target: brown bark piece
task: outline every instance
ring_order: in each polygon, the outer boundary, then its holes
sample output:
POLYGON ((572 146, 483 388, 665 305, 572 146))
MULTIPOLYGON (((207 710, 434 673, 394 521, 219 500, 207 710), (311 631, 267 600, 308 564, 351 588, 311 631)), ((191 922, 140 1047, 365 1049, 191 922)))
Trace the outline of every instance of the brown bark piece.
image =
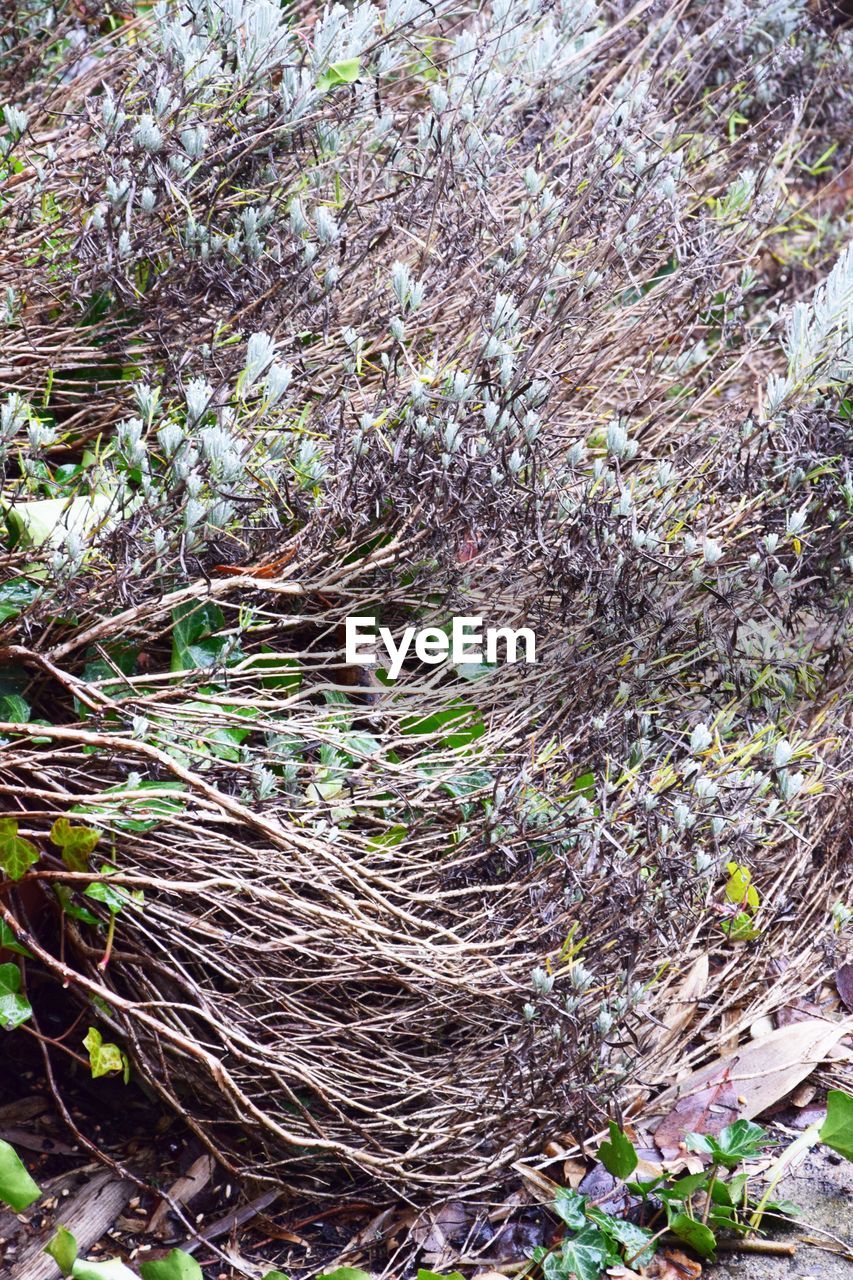
POLYGON ((80 1257, 85 1257, 91 1248, 115 1222, 126 1206, 134 1191, 133 1182, 118 1179, 108 1170, 96 1174, 62 1205, 60 1216, 52 1227, 27 1244, 11 1273, 11 1280, 61 1280, 60 1269, 51 1257, 42 1252, 59 1225, 66 1227, 76 1238, 80 1257))
POLYGON ((169 1199, 163 1198, 153 1213, 147 1228, 150 1233, 163 1237, 168 1235, 168 1214, 171 1208, 170 1201, 182 1205, 186 1204, 206 1186, 213 1174, 214 1162, 209 1153, 204 1153, 195 1160, 184 1175, 178 1178, 169 1190, 169 1199))

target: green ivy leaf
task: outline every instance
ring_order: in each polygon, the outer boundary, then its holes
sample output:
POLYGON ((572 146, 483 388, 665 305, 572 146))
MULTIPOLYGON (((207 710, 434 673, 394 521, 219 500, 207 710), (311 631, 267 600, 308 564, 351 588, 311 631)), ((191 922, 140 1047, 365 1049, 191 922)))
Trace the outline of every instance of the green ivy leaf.
MULTIPOLYGON (((564 1275, 573 1275, 578 1280, 596 1280, 602 1273, 610 1255, 606 1240, 600 1230, 592 1226, 588 1226, 576 1236, 565 1241, 559 1256, 564 1275)), ((549 1275, 546 1267, 545 1276, 549 1275)))
POLYGON ((31 715, 31 708, 24 698, 16 694, 7 694, 0 698, 0 720, 20 724, 29 722, 31 715))
POLYGON ((357 760, 378 755, 382 752, 382 744, 371 734, 360 731, 350 731, 341 735, 341 746, 348 756, 357 760))
POLYGON ((853 1162, 853 1096, 839 1090, 829 1090, 827 1097, 827 1115, 820 1131, 820 1140, 848 1160, 853 1162))
POLYGON ((165 1259, 143 1263, 140 1268, 143 1280, 203 1280, 203 1274, 199 1265, 191 1255, 179 1249, 172 1249, 165 1259))
POLYGON ((61 849, 62 859, 71 871, 84 873, 88 868, 89 856, 100 840, 100 832, 92 828, 80 826, 73 826, 67 818, 59 818, 53 824, 50 834, 51 842, 61 849))
POLYGON ((401 732, 407 735, 423 736, 436 734, 442 730, 447 731, 437 740, 436 749, 464 747, 485 734, 485 724, 479 711, 472 705, 454 699, 453 705, 428 716, 410 716, 403 719, 400 726, 401 732))
POLYGON ((85 896, 102 903, 107 907, 111 914, 118 914, 124 907, 125 901, 119 892, 102 882, 94 882, 84 890, 85 896))
POLYGON ((40 587, 24 578, 15 578, 0 586, 0 623, 17 616, 32 602, 39 591, 40 587))
POLYGON ((762 1127, 748 1120, 740 1119, 723 1129, 717 1138, 708 1134, 688 1133, 684 1139, 689 1150, 710 1154, 714 1163, 721 1165, 728 1169, 733 1169, 743 1160, 760 1154, 768 1144, 766 1132, 762 1127))
POLYGON ((802 1207, 790 1200, 783 1199, 781 1200, 770 1200, 764 1203, 763 1208, 763 1213, 765 1217, 779 1216, 789 1218, 794 1218, 802 1215, 805 1211, 802 1207))
POLYGON ((455 797, 462 797, 493 786, 495 780, 493 775, 490 771, 483 769, 471 769, 444 779, 441 784, 441 789, 455 797))
POLYGON ((743 1203, 743 1193, 749 1179, 749 1173, 744 1172, 733 1176, 724 1184, 719 1178, 714 1186, 720 1185, 725 1187, 730 1200, 728 1201, 732 1206, 743 1203))
MULTIPOLYGON (((130 647, 123 643, 113 643, 104 648, 105 657, 92 655, 97 652, 90 648, 87 652, 88 660, 84 663, 83 676, 86 683, 101 682, 102 692, 114 700, 120 700, 132 695, 133 687, 123 680, 115 678, 117 670, 127 676, 133 673, 139 650, 134 647, 130 647)), ((75 707, 83 719, 91 714, 91 709, 75 697, 75 707)))
POLYGON ((714 1205, 726 1210, 732 1210, 734 1207, 730 1185, 718 1177, 711 1187, 710 1191, 711 1199, 714 1205))
POLYGON ((102 1035, 97 1028, 89 1027, 83 1043, 89 1054, 91 1073, 93 1079, 106 1075, 119 1072, 123 1075, 126 1084, 129 1078, 129 1062, 127 1057, 119 1047, 112 1043, 104 1043, 102 1035))
POLYGON ((449 1273, 439 1273, 429 1270, 419 1269, 416 1280, 464 1280, 464 1277, 457 1271, 449 1273))
POLYGON ((138 1280, 137 1276, 120 1259, 110 1259, 100 1262, 93 1262, 77 1259, 73 1265, 72 1273, 73 1280, 138 1280))
POLYGON ((669 1201, 684 1202, 706 1185, 709 1177, 709 1172, 700 1172, 688 1175, 675 1181, 671 1185, 656 1192, 662 1200, 669 1201))
POLYGON ((286 690, 294 693, 300 688, 302 681, 301 668, 295 659, 277 653, 269 646, 263 645, 259 655, 253 655, 245 660, 240 673, 260 674, 260 682, 263 687, 286 690))
MULTIPOLYGON (((84 895, 96 901, 103 903, 112 914, 116 915, 130 902, 140 903, 145 899, 142 890, 131 891, 121 886, 111 886, 106 883, 98 881, 88 886, 84 891, 84 895)), ((107 865, 101 866, 101 874, 108 874, 115 869, 107 865)))
POLYGON ((408 834, 408 827, 401 824, 390 827, 386 832, 373 837, 368 840, 368 848, 377 851, 381 851, 393 848, 401 844, 408 834))
POLYGON ((712 1230, 707 1226, 695 1220, 685 1213, 680 1213, 673 1218, 669 1225, 672 1232, 702 1257, 714 1261, 715 1257, 716 1239, 712 1230))
POLYGON ((761 935, 761 929, 754 924, 754 918, 746 912, 741 911, 736 913, 733 918, 720 922, 720 929, 733 941, 751 941, 761 935))
POLYGON ((746 1224, 739 1228, 734 1209, 721 1205, 714 1205, 709 1212, 707 1223, 713 1231, 746 1232, 750 1229, 746 1224))
POLYGON ((594 1206, 590 1206, 587 1211, 589 1218, 609 1241, 623 1249, 625 1260, 634 1268, 647 1265, 656 1250, 654 1246, 646 1247, 652 1238, 653 1232, 633 1223, 609 1214, 594 1206))
POLYGON ((77 1242, 73 1234, 64 1227, 60 1226, 44 1250, 58 1265, 63 1276, 67 1277, 72 1275, 74 1264, 77 1259, 78 1249, 77 1242))
POLYGON ((582 796, 591 802, 595 796, 595 776, 593 772, 589 771, 574 779, 571 785, 570 791, 573 796, 582 796))
POLYGON ((184 812, 185 804, 181 799, 168 799, 161 793, 186 792, 186 783, 155 780, 134 780, 107 789, 103 794, 104 800, 97 806, 76 806, 71 812, 109 822, 122 830, 143 832, 156 827, 159 819, 184 812), (157 792, 148 798, 147 792, 157 792), (134 813, 142 815, 134 818, 134 813))
POLYGON ((588 1224, 585 1212, 587 1197, 570 1188, 561 1188, 557 1191, 553 1204, 554 1210, 562 1220, 570 1229, 578 1231, 583 1230, 588 1224))
POLYGON ((638 1164, 638 1156, 636 1150, 631 1142, 615 1122, 609 1121, 610 1140, 602 1143, 599 1148, 598 1156, 607 1171, 615 1177, 624 1181, 633 1173, 638 1164))
POLYGON ((759 906, 759 895, 751 883, 752 877, 751 871, 745 866, 734 862, 728 862, 727 867, 730 877, 725 886, 725 894, 729 902, 742 906, 747 906, 753 910, 757 910, 759 906))
POLYGON ((631 1181, 626 1183, 626 1187, 632 1194, 640 1196, 645 1202, 652 1193, 659 1194, 664 1190, 664 1185, 668 1179, 666 1174, 651 1179, 639 1181, 631 1181))
POLYGON ((0 1026, 7 1030, 12 1030, 24 1023, 32 1016, 33 1010, 28 1000, 20 994, 21 974, 19 967, 13 963, 0 964, 0 1026))
POLYGON ((0 866, 11 879, 16 880, 20 879, 39 857, 39 852, 34 844, 28 840, 18 836, 18 821, 13 818, 1 818, 0 823, 0 866))
POLYGON ((336 1269, 332 1272, 328 1273, 324 1273, 317 1277, 317 1280, 371 1280, 370 1275, 362 1270, 355 1268, 344 1266, 336 1269))
POLYGON ((175 608, 172 613, 173 621, 171 671, 212 667, 219 661, 228 642, 228 637, 213 635, 225 625, 224 615, 219 607, 211 602, 201 604, 191 601, 175 608))
POLYGON ((31 1177, 12 1146, 0 1139, 0 1200, 16 1213, 21 1213, 40 1197, 41 1190, 31 1177))
POLYGON ((74 904, 72 891, 66 886, 56 885, 54 891, 61 905, 62 911, 72 918, 88 924, 96 926, 101 924, 101 920, 86 908, 74 904))
POLYGON ((263 1280, 290 1280, 290 1277, 278 1270, 274 1270, 264 1275, 263 1280))
POLYGON ((28 958, 32 958, 32 954, 26 947, 19 943, 11 929, 5 920, 0 920, 0 949, 22 955, 28 958))

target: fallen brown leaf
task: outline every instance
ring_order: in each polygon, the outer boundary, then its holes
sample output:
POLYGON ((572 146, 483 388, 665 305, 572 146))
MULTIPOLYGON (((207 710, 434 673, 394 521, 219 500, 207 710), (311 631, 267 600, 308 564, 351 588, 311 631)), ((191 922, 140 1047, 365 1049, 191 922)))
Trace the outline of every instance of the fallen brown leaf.
POLYGON ((14 1146, 42 1153, 69 1155, 77 1152, 78 1148, 48 1134, 40 1134, 26 1129, 2 1127, 0 1131, 0 1138, 14 1146))
POLYGON ((0 1107, 0 1125, 12 1125, 35 1118, 48 1110, 48 1104, 45 1098, 39 1095, 31 1095, 6 1104, 0 1107))
POLYGON ((560 1184, 554 1181, 538 1170, 518 1162, 511 1167, 520 1175, 525 1186, 534 1199, 542 1203, 550 1204, 554 1199, 557 1192, 560 1188, 560 1184))
POLYGON ((680 1154, 685 1135, 689 1132, 719 1134, 724 1127, 738 1118, 739 1110, 738 1097, 729 1078, 727 1070, 721 1070, 716 1078, 704 1083, 697 1083, 693 1089, 688 1089, 686 1084, 682 1086, 682 1095, 657 1126, 654 1132, 654 1141, 663 1155, 672 1158, 680 1154))
POLYGON ((525 1188, 518 1188, 511 1193, 498 1205, 491 1209, 488 1216, 490 1222, 501 1222, 516 1214, 520 1208, 530 1203, 531 1197, 525 1188))
POLYGON ((794 1106, 798 1108, 802 1108, 808 1105, 814 1098, 817 1091, 817 1085, 807 1081, 796 1088, 791 1096, 791 1101, 794 1106))
POLYGON ((837 989, 842 1001, 848 1010, 853 1010, 853 963, 847 963, 840 966, 836 974, 836 983, 837 989))
POLYGON ((786 1117, 785 1121, 793 1130, 802 1131, 815 1124, 820 1124, 826 1117, 826 1107, 813 1102, 798 1110, 794 1109, 789 1113, 783 1113, 786 1117))
POLYGON ((214 1161, 208 1153, 204 1153, 195 1160, 184 1175, 178 1178, 169 1190, 168 1197, 161 1200, 152 1214, 148 1224, 148 1232, 155 1235, 169 1235, 168 1215, 171 1209, 170 1201, 182 1205, 186 1204, 206 1186, 212 1176, 214 1169, 214 1161))
POLYGON ((673 1175, 693 1174, 702 1172, 705 1168, 702 1158, 698 1155, 687 1152, 671 1159, 662 1160, 662 1168, 664 1172, 673 1175))
POLYGON ((116 1219, 113 1227, 113 1231, 131 1234, 140 1234, 145 1232, 147 1224, 147 1219, 124 1215, 119 1215, 116 1219))
POLYGON ((281 1227, 272 1219, 260 1214, 257 1220, 257 1225, 268 1238, 310 1249, 310 1243, 305 1237, 281 1227))
POLYGON ((660 1176, 664 1171, 662 1163, 656 1159, 648 1159, 640 1154, 636 1168, 632 1177, 639 1181, 650 1181, 660 1176))
POLYGON ((273 1187, 246 1203, 239 1205, 211 1223, 204 1226, 194 1239, 201 1242, 206 1242, 218 1239, 230 1233, 252 1221, 282 1195, 282 1189, 273 1187))
POLYGON ((625 1184, 608 1172, 600 1162, 595 1162, 579 1185, 578 1190, 592 1200, 602 1211, 617 1216, 622 1215, 628 1208, 629 1197, 625 1184))
MULTIPOLYGON (((399 1226, 398 1210, 394 1208, 386 1208, 371 1217, 369 1221, 358 1230, 347 1246, 346 1252, 351 1253, 368 1245, 373 1245, 387 1235, 391 1229, 392 1225, 399 1226)), ((409 1226, 408 1221, 404 1225, 409 1226)))
POLYGON ((680 1250, 675 1248, 663 1248, 655 1255, 646 1269, 646 1276, 651 1277, 655 1280, 697 1280, 702 1273, 702 1267, 700 1263, 690 1258, 680 1250))
POLYGON ((777 1027, 789 1026, 812 1019, 825 1019, 824 1011, 817 1005, 810 1001, 803 998, 798 998, 789 1004, 778 1009, 776 1015, 776 1023, 777 1027))
MULTIPOLYGON (((780 1028, 759 1039, 751 1041, 689 1076, 664 1092, 658 1100, 656 1109, 662 1110, 675 1099, 698 1095, 727 1073, 738 1106, 738 1115, 748 1119, 754 1118, 792 1091, 822 1062, 831 1055, 841 1039, 853 1031, 853 1017, 839 1021, 811 1019, 780 1028)), ((660 1124, 654 1139, 659 1147, 660 1124)))
POLYGON ((443 1265, 444 1261, 453 1255, 452 1245, 461 1243, 468 1229, 468 1211, 461 1201, 450 1201, 435 1209, 427 1210, 421 1214, 411 1227, 411 1237, 437 1265, 443 1265))
POLYGON ((737 1049, 739 1042, 739 1035, 736 1029, 742 1020, 743 1011, 737 1008, 723 1009, 721 1017, 721 1033, 718 1043, 718 1049, 721 1055, 733 1052, 737 1049))
POLYGON ((624 1266, 614 1266, 606 1270, 606 1274, 614 1280, 643 1280, 641 1274, 624 1266))
POLYGON ((679 986, 668 1001, 668 1008, 662 1019, 668 1031, 662 1037, 662 1043, 666 1043, 690 1025, 695 1017, 698 1003, 706 988, 709 975, 709 958, 707 954, 702 954, 693 963, 679 986))
POLYGON ((564 1184, 570 1187, 571 1189, 576 1190, 585 1176, 587 1171, 587 1163, 581 1159, 573 1158, 569 1158, 564 1161, 563 1168, 563 1174, 564 1184))

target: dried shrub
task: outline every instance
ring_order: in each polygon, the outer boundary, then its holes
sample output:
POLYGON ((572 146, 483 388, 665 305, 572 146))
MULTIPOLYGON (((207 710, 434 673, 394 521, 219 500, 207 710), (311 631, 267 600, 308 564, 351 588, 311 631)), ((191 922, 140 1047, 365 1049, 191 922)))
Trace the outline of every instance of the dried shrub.
MULTIPOLYGON (((419 1194, 488 1184, 522 1153, 600 1108, 632 1077, 659 1008, 661 966, 694 934, 744 949, 743 984, 758 971, 774 913, 795 905, 814 946, 843 872, 843 750, 849 723, 850 474, 851 250, 842 248, 847 40, 804 3, 441 5, 406 0, 287 13, 269 0, 207 0, 121 21, 20 3, 0 45, 5 94, 0 435, 5 459, 3 795, 39 858, 0 900, 5 924, 117 1037, 137 1069, 236 1170, 329 1185, 338 1163, 419 1194), (534 667, 407 669, 393 689, 344 664, 343 619, 373 613, 394 628, 467 614, 537 629, 540 662, 534 667), (750 866, 764 904, 756 922, 720 932, 727 862, 750 866), (91 865, 71 866, 48 836, 57 816, 101 832, 91 865), (804 892, 800 872, 819 848, 823 871, 804 892)), ((644 1061, 650 1079, 684 1046, 644 1061)))

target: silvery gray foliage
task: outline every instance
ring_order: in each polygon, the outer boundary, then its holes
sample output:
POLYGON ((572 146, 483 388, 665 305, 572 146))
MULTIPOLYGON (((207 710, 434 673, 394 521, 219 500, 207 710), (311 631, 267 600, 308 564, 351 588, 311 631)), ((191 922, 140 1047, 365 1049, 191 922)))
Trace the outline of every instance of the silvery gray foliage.
POLYGON ((833 386, 843 388, 853 380, 853 242, 844 248, 825 281, 816 286, 812 300, 795 303, 786 319, 783 345, 788 359, 787 376, 771 375, 767 385, 768 414, 775 415, 789 402, 833 386))

